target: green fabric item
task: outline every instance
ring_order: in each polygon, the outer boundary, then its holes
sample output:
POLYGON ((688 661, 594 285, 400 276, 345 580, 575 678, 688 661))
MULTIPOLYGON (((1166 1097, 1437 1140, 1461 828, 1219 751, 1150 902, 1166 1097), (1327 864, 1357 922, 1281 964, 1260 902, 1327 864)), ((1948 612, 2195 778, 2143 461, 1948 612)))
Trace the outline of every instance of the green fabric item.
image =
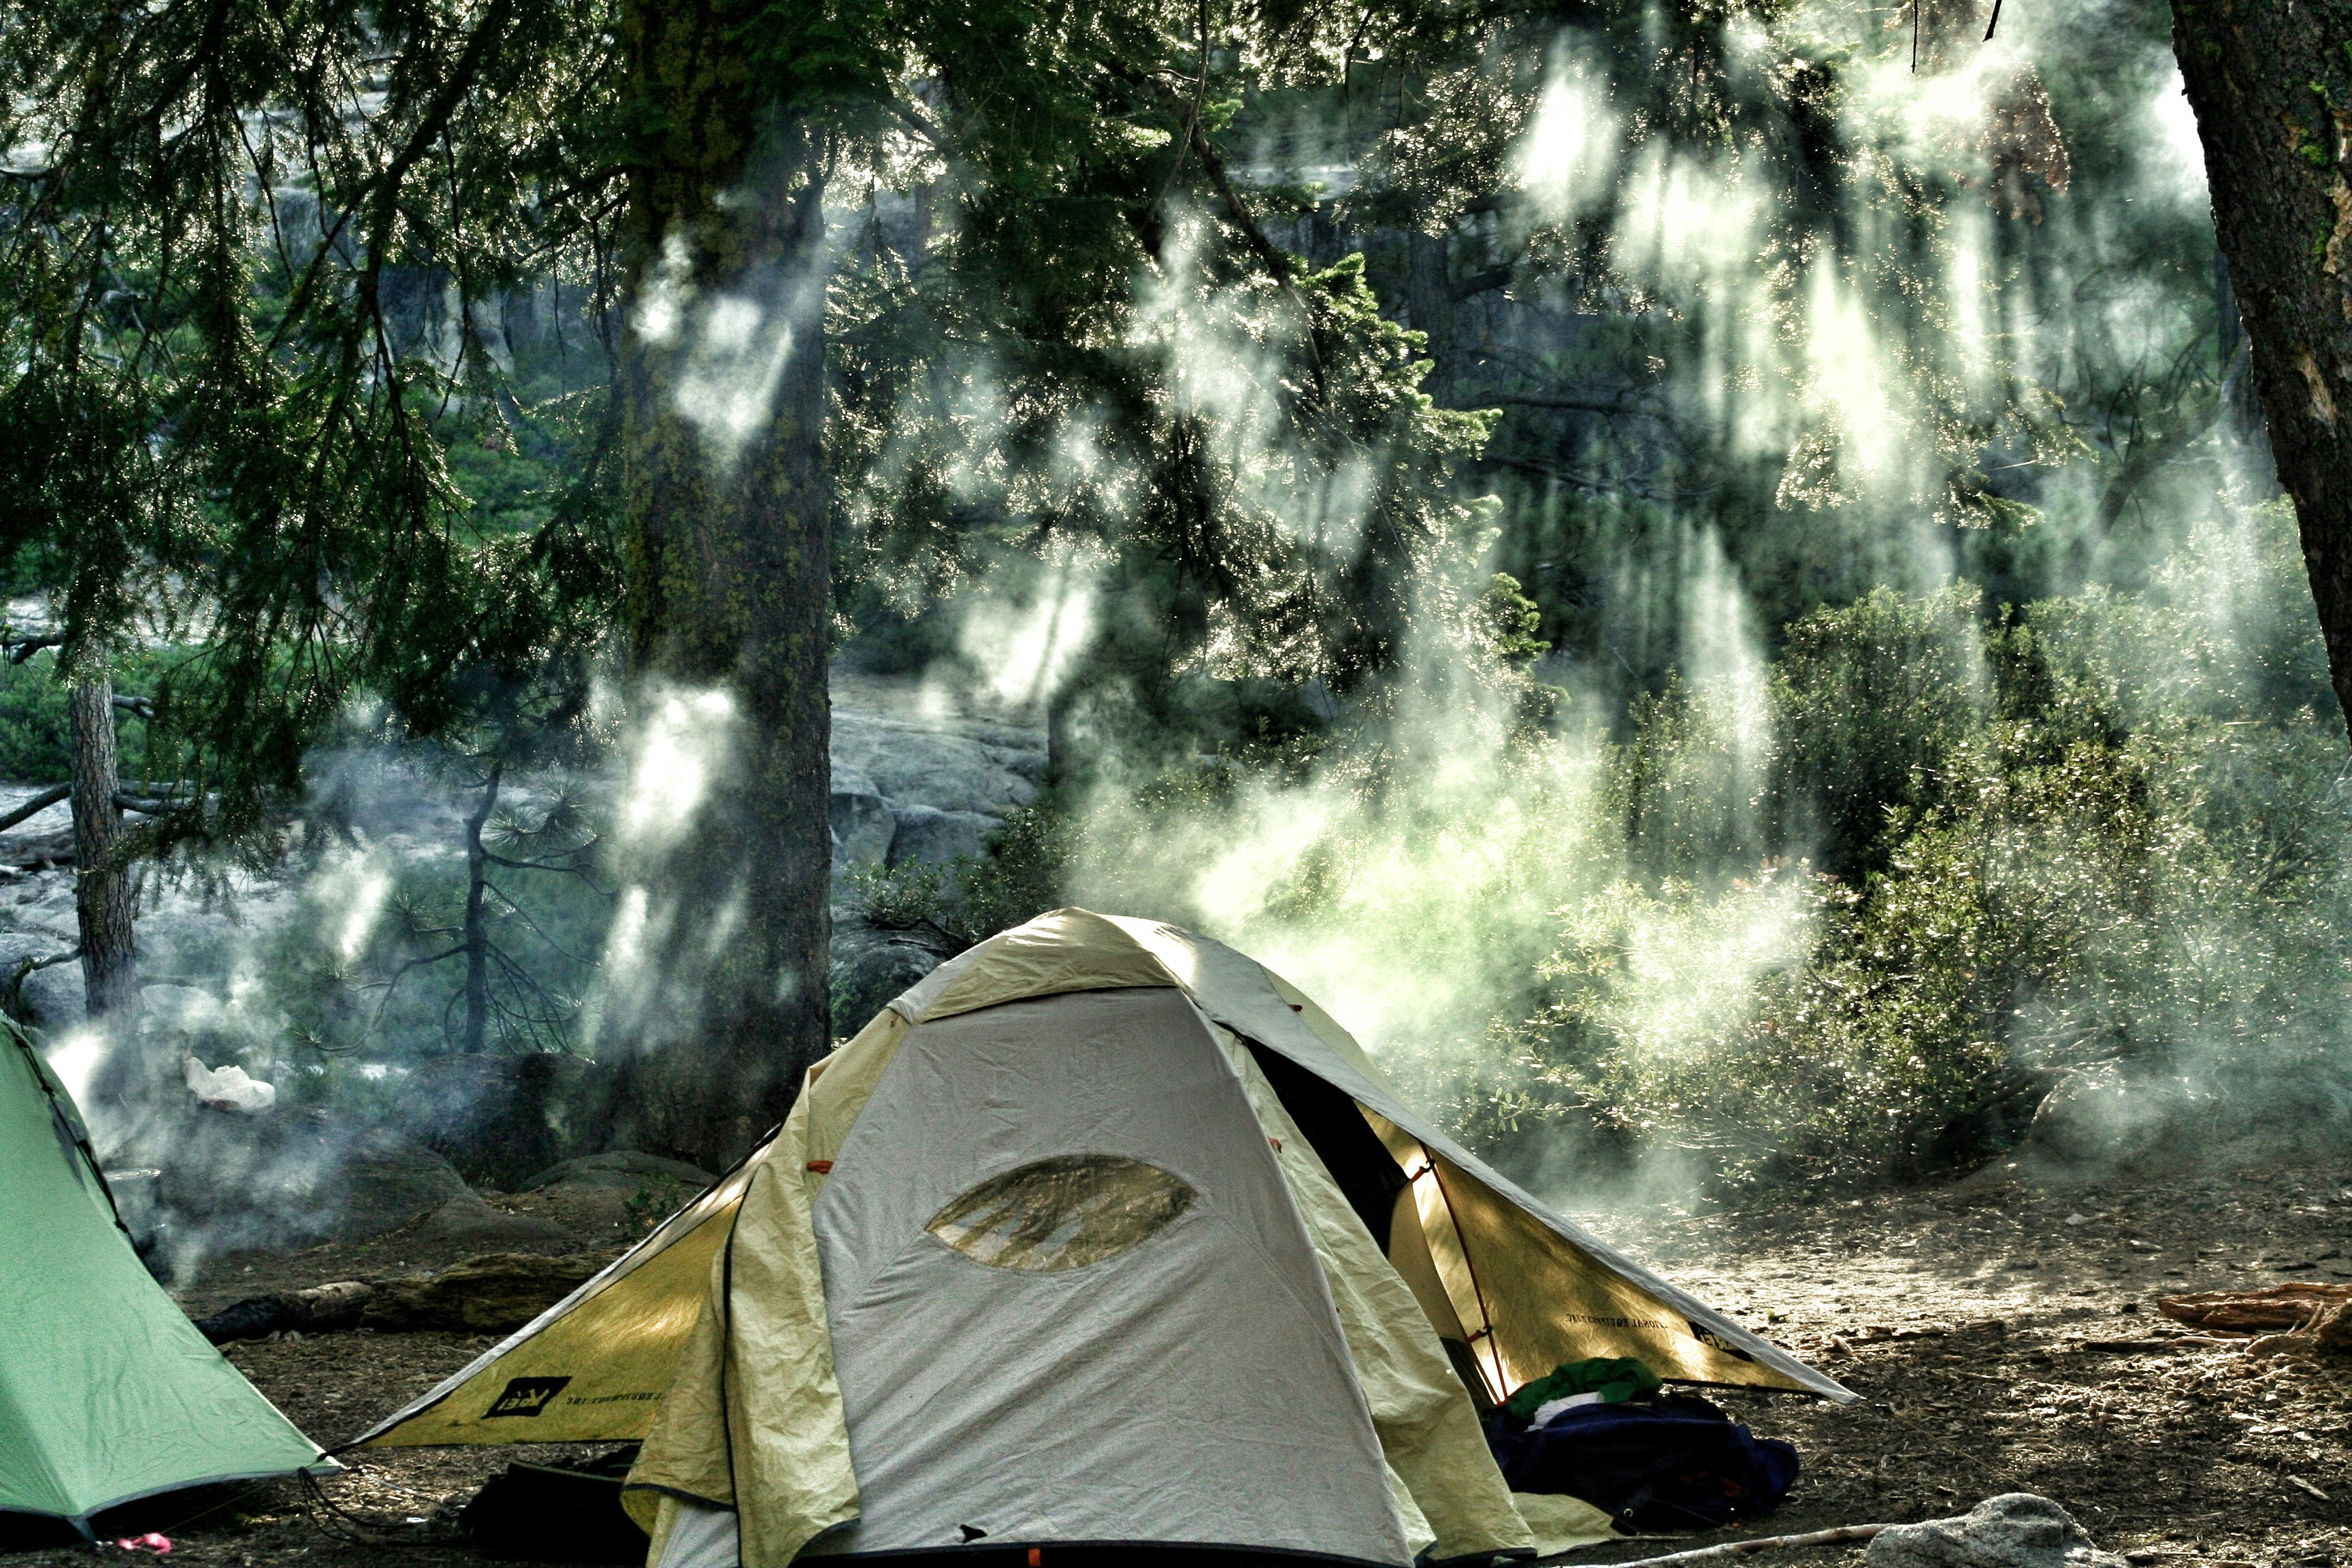
POLYGON ((0 1019, 0 1510, 61 1517, 87 1531, 89 1514, 118 1502, 201 1482, 286 1475, 320 1463, 320 1453, 205 1339, 146 1270, 116 1220, 71 1099, 20 1033, 0 1019))
POLYGON ((1506 1411, 1521 1421, 1530 1420, 1542 1404, 1581 1393, 1600 1393, 1603 1403, 1616 1403, 1654 1392, 1662 1386, 1661 1379, 1642 1361, 1633 1358, 1597 1358, 1560 1363, 1550 1374, 1519 1388, 1506 1403, 1506 1411))

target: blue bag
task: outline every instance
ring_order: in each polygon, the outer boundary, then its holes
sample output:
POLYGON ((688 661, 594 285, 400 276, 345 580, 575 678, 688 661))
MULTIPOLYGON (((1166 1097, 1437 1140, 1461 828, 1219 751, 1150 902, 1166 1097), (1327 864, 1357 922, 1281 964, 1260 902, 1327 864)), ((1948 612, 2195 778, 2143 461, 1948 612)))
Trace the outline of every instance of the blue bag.
POLYGON ((1651 1400, 1572 1406, 1538 1428, 1498 1410, 1485 1423, 1490 1447, 1513 1491, 1576 1495, 1609 1513, 1619 1529, 1630 1531, 1706 1529, 1769 1513, 1778 1507, 1799 1474, 1800 1459, 1793 1446, 1775 1439, 1759 1439, 1705 1399, 1677 1394, 1651 1400))

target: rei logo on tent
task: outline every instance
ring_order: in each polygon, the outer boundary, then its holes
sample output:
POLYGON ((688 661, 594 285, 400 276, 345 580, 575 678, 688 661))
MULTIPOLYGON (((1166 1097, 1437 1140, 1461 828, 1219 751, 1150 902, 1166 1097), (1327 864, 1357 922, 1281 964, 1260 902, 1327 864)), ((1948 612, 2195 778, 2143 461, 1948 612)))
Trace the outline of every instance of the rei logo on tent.
POLYGON ((484 1417, 514 1416, 536 1417, 572 1380, 569 1376, 554 1377, 519 1377, 511 1379, 486 1413, 484 1417))
POLYGON ((1182 1216, 1199 1194, 1188 1183, 1159 1166, 1122 1156, 1096 1154, 1052 1157, 1017 1167, 971 1187, 942 1208, 924 1227, 946 1245, 987 1266, 1046 1273, 1075 1268, 1126 1252, 1182 1216))

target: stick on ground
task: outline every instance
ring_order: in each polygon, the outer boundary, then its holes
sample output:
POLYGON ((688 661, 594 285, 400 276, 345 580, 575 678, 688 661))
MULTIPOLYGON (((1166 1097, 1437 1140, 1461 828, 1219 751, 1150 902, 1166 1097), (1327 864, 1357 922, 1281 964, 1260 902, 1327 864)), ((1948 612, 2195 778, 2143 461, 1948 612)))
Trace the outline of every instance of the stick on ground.
MULTIPOLYGON (((1870 1541, 1890 1526, 1885 1522, 1839 1527, 1817 1531, 1747 1540, 1660 1556, 1609 1563, 1604 1568, 1664 1568, 1725 1562, 1771 1550, 1870 1541)), ((1566 1562, 1566 1554, 1538 1559, 1538 1563, 1559 1563, 1566 1562)))

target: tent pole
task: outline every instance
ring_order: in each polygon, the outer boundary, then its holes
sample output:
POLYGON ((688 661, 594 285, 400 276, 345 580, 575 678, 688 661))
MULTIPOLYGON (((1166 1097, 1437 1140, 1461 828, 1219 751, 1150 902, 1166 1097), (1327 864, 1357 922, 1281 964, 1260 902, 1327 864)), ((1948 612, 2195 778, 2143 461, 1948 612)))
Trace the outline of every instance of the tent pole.
POLYGON ((1493 1363, 1492 1396, 1498 1405, 1508 1397, 1507 1383, 1495 1333, 1494 1322, 1466 1236, 1462 1227, 1436 1156, 1424 1144, 1421 1146, 1427 1171, 1434 1178, 1441 1200, 1445 1205, 1449 1223, 1453 1226, 1481 1319, 1479 1334, 1474 1337, 1473 1352, 1476 1351, 1474 1338, 1483 1337, 1493 1363))

